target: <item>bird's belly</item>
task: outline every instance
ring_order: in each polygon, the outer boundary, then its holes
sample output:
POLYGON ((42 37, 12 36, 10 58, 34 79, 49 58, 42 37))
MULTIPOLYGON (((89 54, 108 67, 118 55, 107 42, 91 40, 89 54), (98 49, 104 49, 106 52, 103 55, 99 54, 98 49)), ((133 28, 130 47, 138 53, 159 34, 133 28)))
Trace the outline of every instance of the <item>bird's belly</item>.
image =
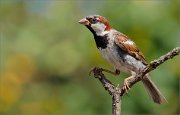
POLYGON ((124 61, 122 60, 124 59, 119 56, 117 51, 115 51, 111 48, 107 48, 105 49, 101 49, 100 51, 105 59, 107 60, 109 64, 115 68, 125 72, 129 73, 129 71, 127 67, 126 68, 124 61))
POLYGON ((145 65, 140 61, 136 59, 130 55, 127 54, 122 51, 122 52, 114 48, 110 48, 108 47, 105 49, 100 49, 100 51, 105 59, 107 60, 109 64, 113 66, 115 68, 127 73, 130 73, 132 71, 136 72, 141 69, 145 67, 145 65))

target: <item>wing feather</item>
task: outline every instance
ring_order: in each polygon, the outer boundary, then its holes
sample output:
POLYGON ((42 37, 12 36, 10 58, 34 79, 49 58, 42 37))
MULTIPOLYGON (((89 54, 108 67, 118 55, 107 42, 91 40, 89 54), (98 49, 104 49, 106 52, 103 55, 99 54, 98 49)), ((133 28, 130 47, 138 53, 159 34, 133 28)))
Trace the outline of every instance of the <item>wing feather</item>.
POLYGON ((115 41, 116 45, 118 45, 121 49, 129 54, 138 60, 142 61, 143 64, 147 65, 148 64, 147 61, 146 61, 144 56, 137 47, 134 42, 129 39, 128 38, 127 36, 121 33, 116 33, 115 36, 115 41))

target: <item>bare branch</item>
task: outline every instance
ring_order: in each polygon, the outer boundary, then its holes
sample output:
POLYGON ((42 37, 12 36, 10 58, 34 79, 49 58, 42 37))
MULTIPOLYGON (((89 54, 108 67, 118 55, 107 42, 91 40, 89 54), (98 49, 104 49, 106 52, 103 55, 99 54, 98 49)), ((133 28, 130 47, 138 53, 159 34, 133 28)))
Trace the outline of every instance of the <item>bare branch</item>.
POLYGON ((180 54, 180 47, 177 47, 173 49, 173 50, 162 56, 158 59, 151 62, 144 70, 142 75, 144 75, 149 72, 155 69, 157 68, 155 67, 157 67, 161 64, 168 60, 169 59, 171 59, 175 56, 180 54))
POLYGON ((101 70, 97 69, 96 70, 96 66, 92 71, 94 73, 94 77, 99 79, 99 80, 102 84, 106 91, 107 90, 108 91, 111 96, 112 96, 115 91, 115 85, 110 82, 111 81, 107 79, 104 75, 101 70))
MULTIPOLYGON (((91 71, 94 73, 94 77, 99 79, 99 80, 102 84, 105 89, 106 90, 107 90, 112 97, 112 114, 115 115, 120 115, 121 109, 121 97, 119 96, 123 96, 124 92, 125 94, 125 89, 124 91, 123 86, 121 87, 117 86, 117 87, 113 84, 106 78, 102 72, 102 70, 94 69, 91 71)), ((162 56, 160 58, 153 61, 142 70, 141 70, 137 76, 132 79, 128 81, 129 87, 131 87, 136 83, 141 80, 142 80, 144 75, 155 69, 160 65, 166 61, 170 59, 171 59, 177 55, 179 55, 180 53, 180 47, 176 47, 178 48, 174 48, 173 50, 162 56)))

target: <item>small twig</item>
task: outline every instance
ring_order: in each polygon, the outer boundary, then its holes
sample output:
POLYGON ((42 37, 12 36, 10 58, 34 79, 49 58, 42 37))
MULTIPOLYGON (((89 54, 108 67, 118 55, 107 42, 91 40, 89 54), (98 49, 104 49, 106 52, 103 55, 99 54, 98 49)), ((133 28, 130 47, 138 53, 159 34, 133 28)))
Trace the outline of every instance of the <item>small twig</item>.
MULTIPOLYGON (((117 87, 113 84, 106 78, 102 72, 103 71, 99 71, 96 69, 93 70, 94 76, 94 77, 99 79, 99 80, 102 84, 105 89, 106 90, 107 90, 112 97, 112 114, 115 115, 120 115, 121 109, 121 97, 119 96, 123 96, 123 95, 125 92, 124 88, 122 87, 117 86, 117 87)), ((141 70, 137 76, 132 79, 128 81, 129 87, 132 87, 134 84, 143 79, 143 76, 157 68, 157 67, 166 61, 170 59, 171 59, 177 55, 179 55, 180 53, 180 47, 176 47, 178 48, 174 48, 173 50, 162 56, 160 58, 153 61, 142 70, 141 70)))

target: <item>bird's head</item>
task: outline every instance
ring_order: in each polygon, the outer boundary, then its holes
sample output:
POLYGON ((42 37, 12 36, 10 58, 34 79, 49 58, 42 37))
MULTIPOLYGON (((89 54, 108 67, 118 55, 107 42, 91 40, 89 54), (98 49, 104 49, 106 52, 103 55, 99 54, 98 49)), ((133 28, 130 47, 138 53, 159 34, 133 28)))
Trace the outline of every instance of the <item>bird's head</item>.
POLYGON ((101 35, 106 31, 110 31, 112 28, 108 21, 103 17, 98 15, 89 15, 91 16, 86 16, 86 17, 80 20, 79 19, 79 23, 85 25, 92 33, 97 35, 101 35))

